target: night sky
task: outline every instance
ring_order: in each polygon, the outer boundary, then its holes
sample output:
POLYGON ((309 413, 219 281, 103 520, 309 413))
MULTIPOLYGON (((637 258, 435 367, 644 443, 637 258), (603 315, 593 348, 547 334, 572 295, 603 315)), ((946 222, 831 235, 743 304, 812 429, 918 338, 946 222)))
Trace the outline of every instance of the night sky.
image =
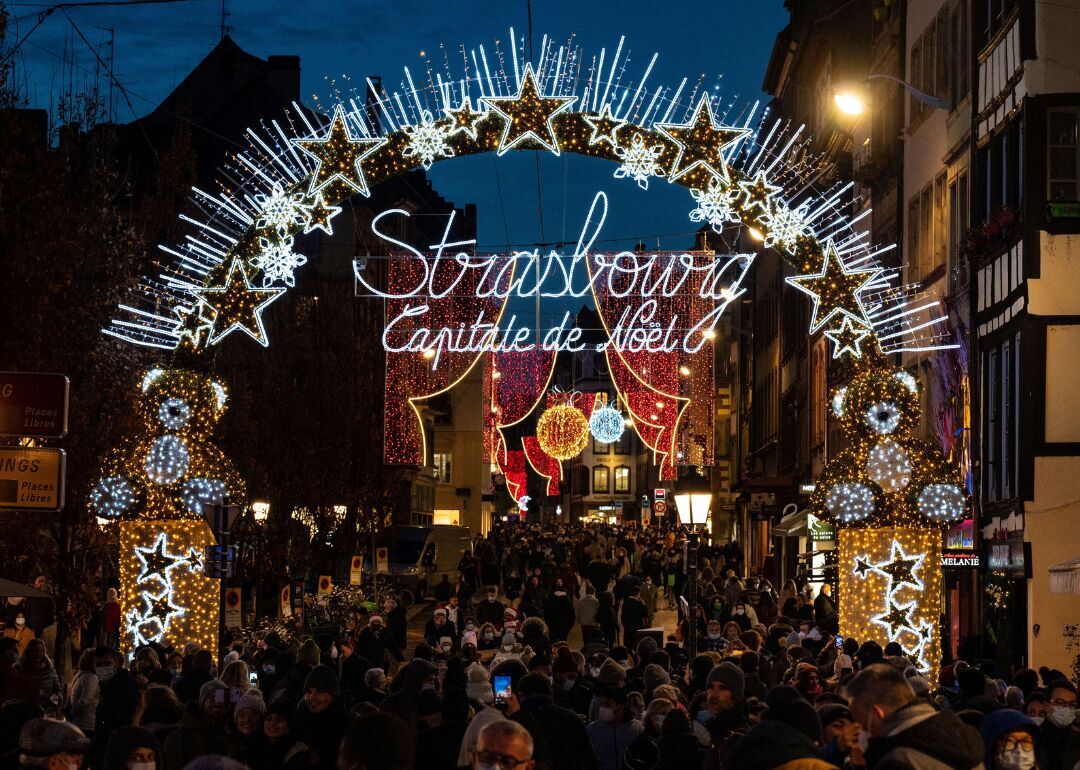
MULTIPOLYGON (((359 85, 365 75, 381 75, 387 89, 397 88, 405 64, 417 75, 425 70, 421 51, 441 64, 443 44, 455 64, 460 61, 459 46, 484 44, 490 54, 497 39, 508 52, 509 26, 520 35, 527 33, 525 0, 422 1, 418 0, 323 2, 229 0, 227 24, 236 43, 254 55, 293 54, 301 56, 303 96, 317 95, 325 102, 333 91, 327 80, 349 76, 359 85)), ((614 164, 575 156, 542 155, 543 239, 539 219, 534 152, 517 152, 497 159, 492 154, 441 162, 430 171, 438 191, 459 204, 471 201, 479 205, 480 247, 493 250, 536 243, 575 242, 591 198, 601 189, 609 194, 611 210, 602 235, 606 248, 628 248, 641 238, 652 248, 681 248, 692 243, 691 198, 685 189, 654 179, 646 193, 628 179, 613 179, 614 164)), ((684 75, 692 84, 702 72, 710 89, 722 77, 717 91, 726 103, 767 99, 759 89, 775 35, 787 22, 782 0, 678 0, 668 3, 638 0, 533 0, 533 26, 536 51, 545 32, 561 44, 574 33, 587 62, 606 45, 609 59, 623 34, 629 59, 625 75, 638 79, 654 52, 661 53, 648 82, 676 86, 684 75)), ((219 39, 221 5, 217 0, 192 0, 168 5, 74 9, 67 14, 94 45, 109 38, 103 27, 116 29, 116 76, 128 91, 136 115, 146 115, 219 39)), ((58 56, 73 50, 78 66, 92 73, 97 62, 63 13, 55 13, 38 28, 21 49, 24 79, 32 104, 45 107, 65 79, 58 56)), ((22 38, 42 6, 19 1, 8 6, 19 21, 8 37, 22 38)), ((116 120, 127 123, 134 115, 119 94, 115 103, 116 120)))

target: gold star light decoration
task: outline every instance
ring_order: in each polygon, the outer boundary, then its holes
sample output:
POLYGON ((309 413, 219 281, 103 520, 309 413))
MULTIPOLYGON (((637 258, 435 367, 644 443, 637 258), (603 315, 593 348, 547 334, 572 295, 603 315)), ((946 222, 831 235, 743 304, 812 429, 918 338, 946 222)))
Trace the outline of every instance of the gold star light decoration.
POLYGON ((832 358, 837 359, 847 355, 851 356, 857 359, 862 357, 861 345, 864 339, 872 334, 871 330, 853 322, 850 316, 844 315, 839 326, 824 330, 824 336, 834 344, 832 358))
POLYGON ((236 258, 232 262, 223 286, 207 287, 194 294, 214 311, 214 323, 209 335, 208 344, 214 344, 234 330, 240 330, 265 347, 269 344, 262 318, 262 311, 286 291, 284 288, 257 288, 252 285, 240 260, 236 258))
POLYGON ((536 82, 536 77, 531 65, 526 65, 519 90, 515 96, 503 97, 484 97, 482 101, 503 119, 504 127, 496 152, 499 156, 523 143, 531 142, 539 145, 556 155, 560 155, 560 146, 553 123, 555 116, 570 108, 576 101, 578 97, 544 96, 536 82))
POLYGON ((670 170, 669 179, 673 181, 696 170, 708 172, 712 176, 726 180, 730 179, 728 168, 723 156, 726 148, 750 133, 746 129, 717 125, 708 95, 703 95, 699 100, 689 121, 681 124, 657 123, 655 127, 677 146, 678 151, 670 170))
POLYGON ((294 139, 293 143, 316 161, 316 167, 312 174, 308 193, 312 194, 326 188, 333 183, 341 183, 366 197, 371 195, 362 163, 388 141, 382 137, 355 137, 348 125, 344 108, 340 103, 335 108, 331 123, 324 136, 316 138, 294 139))
POLYGON ((848 318, 863 327, 870 327, 862 300, 859 293, 880 274, 881 268, 848 269, 843 263, 830 240, 825 246, 823 262, 820 271, 813 274, 792 276, 785 279, 789 284, 809 295, 813 301, 813 307, 810 332, 815 333, 836 315, 848 318))
POLYGON ((605 142, 613 148, 619 147, 618 131, 627 125, 628 121, 618 119, 613 117, 610 104, 604 104, 598 115, 584 115, 583 119, 591 130, 588 142, 590 146, 605 142))
POLYGON ((487 117, 487 113, 474 111, 472 105, 471 97, 466 96, 457 108, 448 107, 443 110, 451 123, 448 132, 448 136, 453 137, 459 134, 475 142, 477 140, 478 124, 487 117))
POLYGON ((312 203, 304 207, 306 213, 304 230, 304 234, 310 233, 317 229, 321 229, 326 235, 332 235, 333 231, 329 221, 342 211, 342 207, 326 205, 324 194, 316 193, 312 198, 312 203))

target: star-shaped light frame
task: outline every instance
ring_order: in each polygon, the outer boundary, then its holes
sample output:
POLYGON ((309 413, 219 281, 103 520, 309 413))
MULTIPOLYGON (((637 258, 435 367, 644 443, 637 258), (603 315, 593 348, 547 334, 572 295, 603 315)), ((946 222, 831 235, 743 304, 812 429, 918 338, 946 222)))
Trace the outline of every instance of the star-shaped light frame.
POLYGON ((214 322, 208 341, 209 346, 215 344, 234 330, 239 329, 265 347, 269 344, 262 318, 264 309, 285 292, 285 288, 257 288, 251 283, 239 257, 233 259, 223 286, 205 288, 193 293, 215 311, 214 322))
POLYGON ((504 127, 496 153, 499 157, 523 142, 530 140, 541 145, 557 156, 562 152, 554 129, 553 118, 568 109, 577 101, 577 97, 543 96, 536 82, 536 77, 531 64, 525 66, 518 92, 515 96, 499 97, 483 97, 481 101, 504 119, 504 127))
POLYGON ((327 205, 323 193, 319 192, 312 196, 311 203, 304 206, 306 217, 303 233, 308 234, 319 228, 328 235, 332 235, 333 231, 329 221, 342 211, 342 207, 338 206, 327 205))
POLYGON ((471 96, 466 96, 457 108, 444 107, 444 112, 451 122, 448 132, 449 138, 460 134, 466 136, 473 141, 477 141, 478 133, 478 124, 486 119, 490 113, 486 112, 480 112, 473 110, 471 96))
POLYGON ((370 192, 361 163, 388 142, 385 137, 354 137, 349 127, 343 105, 337 104, 331 122, 324 136, 320 138, 292 139, 293 143, 316 161, 316 167, 312 174, 308 195, 324 189, 333 182, 339 181, 366 197, 370 197, 370 192))
POLYGON ((140 572, 135 582, 140 583, 156 577, 169 586, 169 572, 182 564, 186 564, 186 557, 167 552, 167 534, 161 531, 151 548, 139 546, 134 547, 135 554, 141 565, 140 572))
POLYGON ((886 602, 886 611, 881 614, 872 617, 871 621, 886 628, 889 641, 896 641, 903 632, 908 631, 912 633, 918 633, 912 624, 912 614, 915 609, 915 601, 899 606, 890 597, 886 602))
POLYGON ((629 121, 616 118, 612 115, 610 103, 605 103, 598 114, 586 114, 581 117, 591 130, 588 142, 590 146, 606 142, 613 148, 619 148, 618 131, 627 125, 629 121))
POLYGON ((698 168, 704 169, 713 175, 726 181, 730 180, 730 175, 723 155, 727 147, 737 142, 749 133, 749 129, 726 126, 718 126, 715 121, 709 96, 702 94, 688 123, 679 124, 671 123, 656 123, 655 127, 677 146, 678 151, 669 173, 669 180, 674 181, 698 168))
POLYGON ((819 272, 788 277, 786 282, 810 296, 814 302, 809 333, 815 333, 837 314, 849 317, 861 326, 870 327, 865 308, 859 293, 882 272, 880 267, 850 269, 844 265, 831 240, 825 243, 823 263, 819 272))
POLYGON ((856 358, 862 358, 861 342, 872 333, 870 329, 854 323, 850 317, 845 315, 842 320, 840 326, 825 330, 824 336, 834 344, 832 358, 837 359, 845 355, 850 355, 856 358))

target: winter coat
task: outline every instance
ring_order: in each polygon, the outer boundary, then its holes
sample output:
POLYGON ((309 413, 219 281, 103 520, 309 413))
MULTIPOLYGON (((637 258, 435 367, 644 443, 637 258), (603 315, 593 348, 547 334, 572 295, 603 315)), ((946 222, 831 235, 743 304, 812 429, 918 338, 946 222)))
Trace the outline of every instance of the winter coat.
POLYGON ((700 770, 706 752, 692 732, 685 733, 672 733, 661 735, 657 741, 660 752, 660 762, 658 770, 700 770))
POLYGON ((411 729, 415 730, 417 719, 417 706, 423 686, 425 680, 437 672, 437 668, 427 661, 415 657, 408 665, 403 674, 404 678, 402 687, 396 692, 387 697, 380 705, 380 711, 394 714, 402 718, 411 729))
POLYGON ((610 724, 599 719, 589 724, 585 729, 593 748, 599 770, 621 770, 626 749, 644 730, 643 725, 638 721, 625 722, 614 724, 610 724))
POLYGON ((252 770, 307 770, 310 758, 310 751, 306 745, 288 734, 279 739, 272 741, 260 732, 249 741, 244 753, 243 761, 252 770))
POLYGON ((101 695, 99 680, 94 672, 79 670, 72 681, 70 695, 70 721, 85 732, 94 730, 96 726, 96 714, 101 695))
POLYGON ((772 770, 783 767, 818 768, 823 770, 836 767, 825 761, 816 747, 806 734, 785 722, 764 718, 760 723, 749 730, 732 748, 725 758, 725 766, 742 770, 772 770))
POLYGON ((384 629, 377 634, 368 626, 361 633, 357 639, 355 653, 370 662, 374 667, 387 667, 387 656, 401 663, 403 657, 399 647, 394 640, 393 635, 384 629))
POLYGON ((225 743, 226 731, 221 723, 206 719, 200 707, 192 702, 188 707, 177 728, 169 735, 164 744, 164 770, 181 770, 192 760, 207 754, 225 754, 227 749, 225 743))
POLYGON ((557 704, 582 716, 586 716, 593 696, 593 690, 590 684, 583 678, 579 676, 574 682, 573 686, 568 690, 556 682, 555 686, 554 699, 557 704))
POLYGON ((488 624, 501 628, 503 620, 503 614, 507 606, 496 599, 492 600, 484 599, 477 604, 476 622, 481 625, 488 624))
MULTIPOLYGON (((408 624, 406 608, 398 604, 386 615, 386 625, 390 638, 398 649, 404 649, 407 645, 407 626, 408 624)), ((400 661, 400 657, 395 658, 400 661)))
POLYGON ((567 593, 563 590, 563 595, 559 596, 554 592, 547 597, 544 607, 544 618, 549 628, 552 641, 565 641, 575 621, 575 614, 572 601, 567 593))
POLYGON ((305 703, 301 703, 297 710, 295 730, 296 739, 305 744, 314 754, 314 761, 309 763, 310 770, 336 770, 339 750, 349 719, 340 698, 335 698, 327 708, 318 714, 312 714, 305 703))
POLYGON ((879 735, 871 739, 866 754, 867 767, 871 770, 899 770, 913 768, 920 770, 982 770, 983 745, 979 732, 961 721, 952 711, 940 711, 925 701, 916 700, 886 716, 879 735))
POLYGON ((1060 728, 1049 719, 1045 719, 1040 726, 1039 733, 1044 751, 1044 761, 1040 766, 1041 770, 1073 770, 1075 764, 1080 761, 1080 733, 1075 724, 1065 728, 1060 728))
POLYGON ((586 595, 577 601, 577 617, 582 626, 593 626, 597 625, 597 614, 599 606, 599 599, 594 595, 586 595))
POLYGON ((637 642, 637 634, 640 629, 647 627, 649 622, 648 613, 643 603, 637 597, 631 596, 624 600, 621 612, 621 617, 624 635, 623 641, 626 646, 633 649, 637 642))
POLYGON ((424 634, 426 643, 433 648, 439 648, 440 640, 444 637, 450 637, 456 644, 459 637, 458 631, 454 623, 448 619, 441 627, 437 627, 433 618, 427 621, 424 634))
POLYGON ((126 669, 118 669, 111 678, 100 684, 100 699, 96 712, 95 742, 104 747, 111 732, 117 727, 131 725, 140 699, 140 694, 134 679, 126 669))
POLYGON ((596 770, 597 765, 589 737, 582 721, 575 712, 556 704, 552 696, 538 695, 525 699, 521 704, 521 712, 529 715, 536 721, 543 733, 550 751, 553 770, 596 770))

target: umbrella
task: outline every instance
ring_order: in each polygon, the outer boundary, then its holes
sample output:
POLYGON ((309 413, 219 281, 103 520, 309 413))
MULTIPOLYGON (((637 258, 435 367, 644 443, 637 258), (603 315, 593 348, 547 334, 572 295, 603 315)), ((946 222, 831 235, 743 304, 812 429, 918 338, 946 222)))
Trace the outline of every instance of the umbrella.
POLYGON ((0 578, 0 597, 51 598, 51 594, 31 586, 26 585, 13 581, 2 578, 0 578))

